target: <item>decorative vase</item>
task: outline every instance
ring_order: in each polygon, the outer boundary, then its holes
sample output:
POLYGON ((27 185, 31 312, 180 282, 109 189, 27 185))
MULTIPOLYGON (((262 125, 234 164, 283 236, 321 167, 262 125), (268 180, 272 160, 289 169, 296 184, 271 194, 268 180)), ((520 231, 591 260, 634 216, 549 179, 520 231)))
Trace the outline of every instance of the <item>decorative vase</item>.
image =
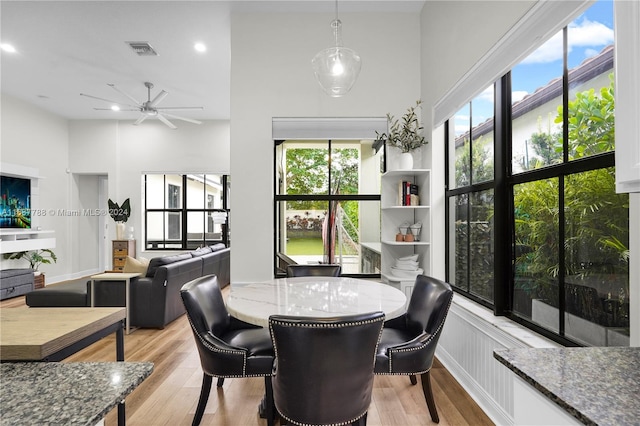
POLYGON ((410 228, 411 233, 413 236, 415 241, 419 241, 419 237, 421 230, 422 223, 418 223, 417 224, 411 225, 410 228))
POLYGON ((125 226, 124 222, 116 222, 116 240, 123 240, 124 238, 125 226))
POLYGON ((413 169, 413 155, 408 152, 404 152, 400 154, 399 161, 399 165, 401 170, 408 170, 413 169))

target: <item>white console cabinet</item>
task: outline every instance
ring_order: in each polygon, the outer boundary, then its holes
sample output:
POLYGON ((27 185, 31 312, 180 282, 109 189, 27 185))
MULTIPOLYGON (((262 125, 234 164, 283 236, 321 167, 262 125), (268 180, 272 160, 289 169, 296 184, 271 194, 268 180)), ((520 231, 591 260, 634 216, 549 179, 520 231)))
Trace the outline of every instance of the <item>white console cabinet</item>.
POLYGON ((400 289, 409 299, 416 278, 397 277, 393 274, 391 269, 395 264, 397 258, 411 255, 418 254, 419 268, 424 269, 422 273, 428 275, 431 269, 431 253, 430 249, 431 229, 431 214, 430 203, 431 199, 430 180, 430 169, 414 169, 410 170, 393 170, 382 174, 381 205, 381 277, 384 282, 400 289), (403 206, 400 199, 399 188, 402 181, 407 181, 418 185, 419 205, 411 206, 403 206), (421 222, 422 226, 419 236, 419 240, 410 242, 396 240, 400 225, 406 222, 410 224, 421 222))
POLYGON ((56 241, 54 235, 55 231, 49 230, 11 229, 2 229, 0 232, 0 254, 43 249, 51 249, 56 247, 56 241))

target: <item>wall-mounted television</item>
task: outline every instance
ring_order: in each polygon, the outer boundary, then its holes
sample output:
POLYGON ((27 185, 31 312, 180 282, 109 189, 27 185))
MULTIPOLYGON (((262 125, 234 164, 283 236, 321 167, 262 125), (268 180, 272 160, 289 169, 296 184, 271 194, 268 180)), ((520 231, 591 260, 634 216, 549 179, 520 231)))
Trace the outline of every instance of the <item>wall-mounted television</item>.
POLYGON ((31 179, 1 175, 0 178, 0 228, 31 228, 31 179))

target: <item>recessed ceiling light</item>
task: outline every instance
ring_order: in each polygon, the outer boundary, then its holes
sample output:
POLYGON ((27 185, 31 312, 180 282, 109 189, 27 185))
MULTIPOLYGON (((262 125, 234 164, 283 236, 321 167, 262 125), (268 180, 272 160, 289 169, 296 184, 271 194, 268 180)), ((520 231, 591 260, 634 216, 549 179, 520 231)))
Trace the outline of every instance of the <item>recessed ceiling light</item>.
POLYGON ((6 43, 2 43, 1 45, 0 43, 0 49, 3 51, 10 53, 15 53, 16 51, 15 47, 11 45, 6 43))
POLYGON ((206 46, 202 43, 197 43, 194 45, 194 49, 199 52, 204 52, 207 50, 206 46))
POLYGON ((116 105, 112 105, 111 108, 111 110, 116 111, 120 111, 120 107, 116 105))

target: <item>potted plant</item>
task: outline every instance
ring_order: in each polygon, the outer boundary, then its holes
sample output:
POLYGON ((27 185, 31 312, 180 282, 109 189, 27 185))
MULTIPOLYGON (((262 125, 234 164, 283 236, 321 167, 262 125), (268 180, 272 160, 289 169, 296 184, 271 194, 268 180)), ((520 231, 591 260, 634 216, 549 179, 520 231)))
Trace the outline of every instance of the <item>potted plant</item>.
POLYGON ((130 201, 128 197, 122 204, 121 206, 109 199, 108 202, 109 209, 109 213, 112 218, 116 223, 116 240, 122 240, 124 235, 124 230, 125 226, 124 223, 126 223, 130 215, 130 201))
POLYGON ((30 265, 30 268, 34 270, 34 275, 40 275, 39 266, 42 264, 49 264, 57 262, 57 257, 54 252, 50 249, 41 249, 43 250, 25 251, 5 254, 4 257, 6 259, 24 259, 28 261, 30 265))
POLYGON ((388 133, 382 133, 376 132, 377 139, 383 141, 390 146, 397 148, 401 151, 400 166, 401 169, 411 169, 413 166, 413 158, 411 154, 413 151, 428 143, 428 142, 422 134, 423 128, 419 122, 416 110, 421 106, 422 100, 417 100, 415 106, 408 108, 406 113, 399 120, 389 113, 386 116, 390 124, 388 133))

